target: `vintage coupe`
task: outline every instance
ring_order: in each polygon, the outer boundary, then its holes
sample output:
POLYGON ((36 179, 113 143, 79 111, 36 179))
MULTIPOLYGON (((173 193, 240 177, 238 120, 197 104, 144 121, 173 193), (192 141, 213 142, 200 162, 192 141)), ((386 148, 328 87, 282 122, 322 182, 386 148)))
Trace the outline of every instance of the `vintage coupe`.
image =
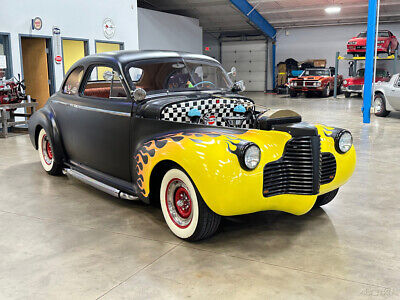
MULTIPOLYGON (((389 55, 393 54, 398 47, 398 40, 390 31, 386 30, 379 30, 378 34, 377 51, 379 53, 386 53, 389 55)), ((356 37, 354 37, 347 42, 347 53, 350 54, 361 56, 365 55, 366 47, 367 31, 359 33, 356 37)))
MULTIPOLYGON (((311 68, 305 70, 299 77, 291 79, 289 82, 289 93, 291 97, 296 97, 300 93, 304 92, 307 98, 313 94, 318 94, 324 97, 327 97, 333 93, 334 89, 334 76, 335 76, 333 68, 311 68)), ((338 88, 338 93, 342 92, 340 89, 342 82, 342 76, 338 74, 338 80, 337 84, 338 88)))
POLYGON ((278 210, 300 215, 333 199, 342 185, 349 179, 355 167, 355 153, 350 132, 346 130, 301 122, 301 116, 291 111, 258 111, 253 101, 236 93, 244 86, 240 82, 234 83, 218 62, 207 56, 165 51, 119 51, 88 56, 75 63, 68 72, 59 92, 50 97, 46 105, 32 116, 29 122, 30 138, 39 155, 43 168, 50 174, 68 174, 116 197, 160 203, 166 223, 174 234, 183 239, 198 240, 210 236, 217 230, 221 217, 271 210, 278 210))
POLYGON ((400 111, 400 74, 396 74, 391 77, 390 81, 386 82, 379 82, 375 84, 374 105, 374 109, 375 115, 381 117, 385 117, 389 115, 391 111, 400 111))
MULTIPOLYGON (((352 93, 357 93, 359 97, 360 96, 362 95, 364 82, 364 74, 365 70, 366 69, 362 68, 358 70, 357 70, 356 74, 354 77, 350 77, 343 80, 342 91, 343 91, 346 98, 350 97, 352 93)), ((389 72, 384 69, 376 69, 376 73, 375 82, 385 82, 390 80, 390 76, 389 72)))

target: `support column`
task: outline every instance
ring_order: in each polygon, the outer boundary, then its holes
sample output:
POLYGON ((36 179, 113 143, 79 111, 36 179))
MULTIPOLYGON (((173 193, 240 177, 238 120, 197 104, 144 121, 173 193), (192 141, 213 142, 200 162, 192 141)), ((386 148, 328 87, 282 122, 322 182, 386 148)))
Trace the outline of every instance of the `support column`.
POLYGON ((362 110, 363 112, 363 123, 370 123, 370 115, 372 96, 373 75, 375 40, 376 27, 377 13, 377 0, 368 0, 368 13, 367 36, 366 54, 365 65, 364 87, 363 106, 362 110))
POLYGON ((339 58, 338 60, 340 53, 338 52, 336 52, 335 63, 335 69, 334 86, 334 98, 337 98, 337 94, 338 76, 339 58))

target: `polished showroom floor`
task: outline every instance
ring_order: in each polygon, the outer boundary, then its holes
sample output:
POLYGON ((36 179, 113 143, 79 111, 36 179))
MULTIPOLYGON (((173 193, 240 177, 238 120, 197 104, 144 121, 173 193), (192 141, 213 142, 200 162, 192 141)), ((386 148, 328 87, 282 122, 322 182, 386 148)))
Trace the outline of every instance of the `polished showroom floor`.
POLYGON ((53 177, 45 174, 27 135, 13 136, 0 141, 0 298, 74 299, 78 298, 133 299, 227 298, 232 299, 298 299, 387 299, 400 298, 400 113, 395 113, 386 118, 373 118, 370 126, 361 123, 361 98, 344 99, 290 98, 284 96, 252 94, 258 103, 270 107, 292 108, 302 114, 304 120, 347 128, 352 131, 358 156, 355 174, 341 190, 335 200, 322 209, 314 210, 303 216, 295 216, 278 212, 268 212, 223 219, 219 232, 211 239, 195 243, 184 242, 174 237, 165 224, 160 209, 139 203, 118 200, 81 183, 63 176, 53 177))

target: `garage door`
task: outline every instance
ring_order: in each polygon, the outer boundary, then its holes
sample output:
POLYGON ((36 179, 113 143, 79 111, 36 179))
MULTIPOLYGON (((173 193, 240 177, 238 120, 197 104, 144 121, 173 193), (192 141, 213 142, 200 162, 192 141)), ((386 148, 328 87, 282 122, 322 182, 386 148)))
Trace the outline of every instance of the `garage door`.
POLYGON ((247 91, 265 91, 266 69, 266 43, 263 39, 262 41, 251 41, 229 42, 223 42, 221 46, 222 60, 223 65, 226 70, 230 70, 232 66, 235 66, 237 70, 236 80, 244 80, 247 91))

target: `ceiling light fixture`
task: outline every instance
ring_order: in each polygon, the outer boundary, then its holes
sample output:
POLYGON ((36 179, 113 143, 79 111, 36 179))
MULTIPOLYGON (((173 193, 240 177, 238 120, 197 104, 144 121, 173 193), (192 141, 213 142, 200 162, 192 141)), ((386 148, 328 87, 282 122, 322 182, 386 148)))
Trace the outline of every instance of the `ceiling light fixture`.
POLYGON ((325 10, 326 13, 331 14, 336 14, 340 12, 341 11, 341 7, 339 6, 329 6, 331 7, 326 7, 325 10))

